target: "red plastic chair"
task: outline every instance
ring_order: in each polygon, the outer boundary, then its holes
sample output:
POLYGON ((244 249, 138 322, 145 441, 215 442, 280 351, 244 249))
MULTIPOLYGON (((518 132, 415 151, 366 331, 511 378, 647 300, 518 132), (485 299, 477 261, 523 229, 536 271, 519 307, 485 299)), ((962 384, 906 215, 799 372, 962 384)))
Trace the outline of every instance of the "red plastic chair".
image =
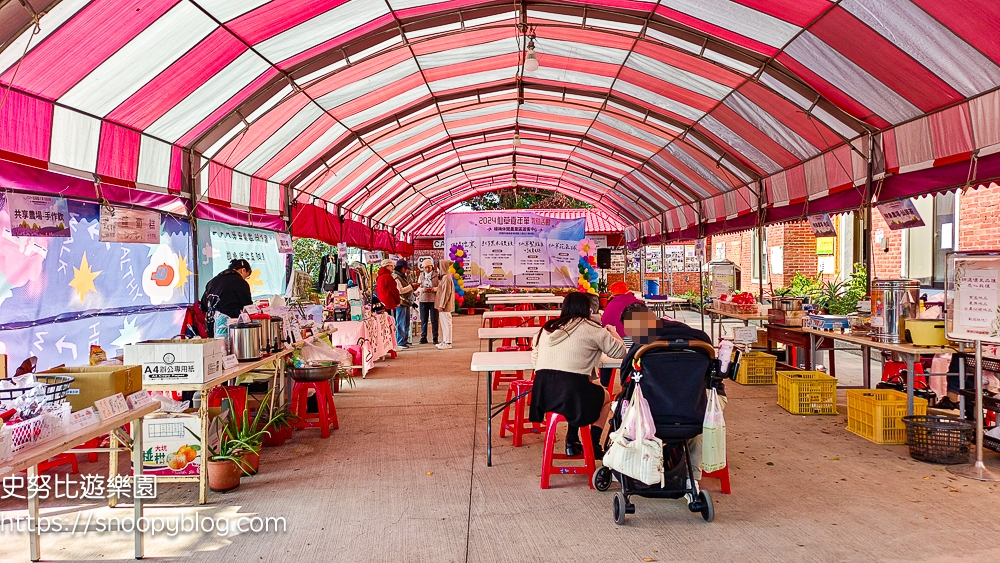
POLYGON ((583 452, 582 456, 571 456, 555 453, 556 429, 560 422, 567 422, 561 414, 549 412, 546 416, 546 438, 544 447, 540 488, 549 489, 550 476, 554 474, 561 475, 571 474, 576 475, 587 475, 589 488, 594 489, 593 478, 596 466, 592 444, 590 438, 590 424, 579 429, 582 438, 583 452), (553 463, 554 460, 567 460, 565 459, 584 460, 584 466, 558 466, 553 463))

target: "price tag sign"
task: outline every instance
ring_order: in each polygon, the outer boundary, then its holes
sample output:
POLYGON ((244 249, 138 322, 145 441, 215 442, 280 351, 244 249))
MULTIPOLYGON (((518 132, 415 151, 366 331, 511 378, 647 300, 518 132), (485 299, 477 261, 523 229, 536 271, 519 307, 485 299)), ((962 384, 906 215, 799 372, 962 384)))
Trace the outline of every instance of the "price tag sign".
POLYGON ((229 354, 231 355, 224 356, 222 360, 223 368, 225 370, 231 369, 237 366, 239 362, 235 354, 229 354))
POLYGON ((244 307, 243 311, 250 315, 260 314, 260 310, 259 307, 255 304, 251 304, 244 307))
POLYGON ((746 326, 744 327, 738 327, 734 329, 734 341, 738 344, 749 344, 757 342, 757 328, 753 326, 746 326))
POLYGON ((98 412, 102 420, 106 420, 123 413, 127 412, 129 409, 128 403, 121 392, 116 394, 96 401, 94 405, 98 412))
POLYGON ((153 401, 148 390, 140 390, 130 395, 126 398, 128 406, 132 411, 152 403, 153 401))
POLYGON ((67 431, 72 432, 79 430, 98 423, 100 420, 93 406, 71 413, 67 425, 67 431))
POLYGON ((286 233, 276 233, 276 238, 279 254, 291 254, 294 252, 291 234, 286 233))

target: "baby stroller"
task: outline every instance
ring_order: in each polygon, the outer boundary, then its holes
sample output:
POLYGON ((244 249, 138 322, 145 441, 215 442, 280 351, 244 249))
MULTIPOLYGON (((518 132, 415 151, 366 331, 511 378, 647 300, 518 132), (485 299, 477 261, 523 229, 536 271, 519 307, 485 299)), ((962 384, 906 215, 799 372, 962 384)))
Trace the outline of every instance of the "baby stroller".
MULTIPOLYGON (((663 441, 665 486, 661 488, 659 484, 649 485, 603 466, 594 473, 594 487, 603 492, 610 488, 612 477, 620 482, 622 491, 614 493, 613 512, 616 524, 624 524, 625 514, 634 514, 636 508, 630 501, 631 496, 678 499, 685 496, 690 512, 700 513, 705 521, 710 522, 714 519, 714 505, 708 492, 699 489, 688 454, 687 440, 701 434, 707 406, 707 389, 719 380, 719 365, 711 344, 696 340, 659 340, 636 348, 624 361, 621 375, 623 388, 619 398, 631 397, 636 383, 634 375, 641 374, 638 382, 648 403, 656 429, 655 435, 663 441)), ((622 423, 624 401, 618 400, 610 426, 611 431, 617 430, 622 423)))

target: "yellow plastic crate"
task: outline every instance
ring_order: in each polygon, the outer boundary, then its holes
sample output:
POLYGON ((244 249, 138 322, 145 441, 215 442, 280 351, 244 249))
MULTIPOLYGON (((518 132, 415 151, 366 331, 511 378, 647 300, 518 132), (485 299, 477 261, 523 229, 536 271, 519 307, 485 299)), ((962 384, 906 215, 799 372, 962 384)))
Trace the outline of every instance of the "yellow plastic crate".
POLYGON ((793 414, 804 415, 837 415, 836 395, 837 379, 824 373, 816 371, 777 371, 778 393, 778 405, 793 414))
MULTIPOLYGON (((906 429, 902 419, 907 413, 907 394, 899 391, 881 389, 861 390, 847 390, 848 420, 848 431, 878 444, 907 444, 906 429)), ((914 415, 926 415, 928 404, 926 399, 914 397, 914 415)))
POLYGON ((740 359, 740 364, 737 373, 736 382, 745 385, 772 385, 777 383, 776 362, 776 356, 761 352, 749 352, 743 354, 740 359))

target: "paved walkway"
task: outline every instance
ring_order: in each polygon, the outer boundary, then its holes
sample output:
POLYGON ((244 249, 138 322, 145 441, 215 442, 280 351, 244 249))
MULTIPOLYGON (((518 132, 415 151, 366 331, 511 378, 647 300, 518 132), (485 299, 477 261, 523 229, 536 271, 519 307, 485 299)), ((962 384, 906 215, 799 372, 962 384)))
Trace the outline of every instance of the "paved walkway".
MULTIPOLYGON (((728 432, 734 494, 720 495, 718 481, 704 481, 716 502, 716 521, 708 525, 677 501, 636 499, 637 511, 621 528, 612 522, 611 494, 591 491, 580 476, 554 476, 552 490, 538 489, 542 437, 530 435, 522 448, 511 448, 508 439, 495 439, 494 467, 485 467, 485 376, 468 372, 470 355, 480 347, 474 336, 480 317, 456 317, 456 347, 448 352, 420 345, 383 364, 336 398, 342 428, 323 441, 315 430, 297 433, 291 444, 264 451, 261 473, 230 494, 210 494, 210 505, 198 509, 199 515, 231 518, 253 516, 286 518, 287 532, 221 536, 205 533, 162 534, 148 540, 147 558, 182 561, 509 562, 593 561, 610 562, 732 562, 783 561, 980 562, 1000 559, 997 485, 955 478, 942 467, 911 461, 904 446, 877 446, 847 432, 843 395, 839 417, 795 417, 775 406, 776 388, 729 385, 728 432)), ((131 542, 113 533, 44 535, 43 554, 47 560, 130 560, 131 542)), ((196 492, 188 485, 161 485, 159 501, 146 514, 172 518, 195 513, 196 492)), ((1 561, 27 561, 27 537, 5 531, 1 561)), ((84 504, 81 520, 129 513, 84 504)), ((52 508, 47 514, 75 520, 78 508, 52 508)), ((3 516, 24 515, 20 504, 2 501, 3 516)), ((98 472, 102 467, 84 463, 82 472, 98 472)), ((999 457, 990 453, 989 462, 998 467, 999 457)))

